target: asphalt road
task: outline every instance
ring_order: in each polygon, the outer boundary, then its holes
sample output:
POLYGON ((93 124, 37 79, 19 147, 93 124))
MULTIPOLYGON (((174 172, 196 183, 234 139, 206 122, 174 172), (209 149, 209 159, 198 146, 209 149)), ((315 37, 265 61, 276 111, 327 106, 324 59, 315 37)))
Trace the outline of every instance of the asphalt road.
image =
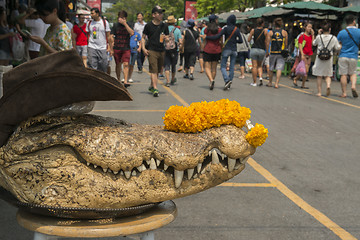
MULTIPOLYGON (((244 79, 239 79, 237 71, 230 91, 222 90, 224 84, 219 70, 214 91, 208 89, 209 83, 205 75, 200 73, 197 65, 194 81, 182 78, 183 73, 177 73, 177 84, 168 88, 159 85, 160 96, 156 98, 146 92, 150 81, 147 71, 140 74, 134 71, 134 82, 129 90, 135 100, 131 102, 97 102, 93 114, 119 118, 134 123, 163 125, 162 118, 166 109, 172 105, 185 105, 200 101, 212 101, 226 98, 237 101, 252 110, 252 121, 264 124, 269 130, 269 137, 264 145, 259 147, 248 163, 244 171, 225 184, 195 195, 175 200, 178 208, 178 216, 174 222, 156 231, 156 240, 209 239, 245 240, 252 239, 260 240, 311 239, 317 240, 348 239, 360 239, 360 156, 360 100, 349 97, 345 100, 336 96, 340 94, 340 83, 332 82, 332 94, 328 97, 314 97, 316 83, 313 77, 307 84, 311 89, 292 88, 292 82, 286 77, 282 77, 279 89, 250 86, 250 74, 244 79)), ((32 233, 20 227, 15 220, 16 209, 0 200, 0 239, 32 239, 32 233)), ((348 96, 352 95, 348 85, 348 96)))

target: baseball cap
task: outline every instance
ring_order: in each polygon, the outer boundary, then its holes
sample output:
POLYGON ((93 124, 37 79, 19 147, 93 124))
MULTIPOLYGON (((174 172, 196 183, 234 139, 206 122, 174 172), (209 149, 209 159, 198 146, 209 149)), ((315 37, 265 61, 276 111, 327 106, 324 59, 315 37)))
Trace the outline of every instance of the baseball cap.
POLYGON ((219 17, 214 14, 213 14, 208 17, 210 22, 215 21, 213 20, 219 19, 217 18, 219 17))
POLYGON ((152 13, 158 12, 156 13, 162 13, 166 11, 164 10, 159 6, 158 5, 156 6, 152 9, 152 13))
POLYGON ((195 23, 193 19, 189 19, 187 22, 187 26, 185 27, 194 27, 195 25, 195 23))

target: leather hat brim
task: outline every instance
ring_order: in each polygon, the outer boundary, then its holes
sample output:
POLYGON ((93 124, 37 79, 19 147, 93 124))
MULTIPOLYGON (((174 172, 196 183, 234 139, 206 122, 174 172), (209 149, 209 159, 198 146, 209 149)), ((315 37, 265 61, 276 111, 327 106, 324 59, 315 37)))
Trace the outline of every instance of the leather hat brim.
POLYGON ((4 96, 0 100, 0 147, 5 144, 8 138, 19 124, 23 121, 31 117, 35 116, 52 109, 68 105, 74 103, 86 101, 107 101, 112 100, 131 101, 132 97, 123 85, 114 78, 105 73, 90 69, 87 69, 83 72, 64 72, 48 73, 36 76, 22 81, 17 85, 13 87, 8 91, 4 92, 4 96))

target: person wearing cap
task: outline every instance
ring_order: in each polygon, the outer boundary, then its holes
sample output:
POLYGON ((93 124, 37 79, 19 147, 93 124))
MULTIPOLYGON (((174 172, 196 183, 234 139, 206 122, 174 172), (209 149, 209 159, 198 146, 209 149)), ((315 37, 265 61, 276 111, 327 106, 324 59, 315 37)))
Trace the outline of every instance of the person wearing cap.
POLYGON ((176 18, 172 15, 167 18, 167 19, 169 34, 169 39, 168 43, 169 43, 168 47, 166 47, 164 64, 166 81, 166 86, 168 87, 176 82, 176 77, 175 79, 176 72, 176 68, 178 57, 178 52, 179 46, 181 43, 182 37, 180 29, 179 29, 174 26, 176 22, 176 18), (171 69, 171 74, 172 72, 171 78, 171 82, 170 79, 170 67, 171 69), (175 43, 174 47, 171 43, 174 41, 175 43), (173 37, 173 41, 171 40, 173 37))
MULTIPOLYGON (((204 49, 205 72, 210 82, 210 87, 209 85, 210 90, 213 90, 215 82, 216 73, 218 61, 221 59, 222 43, 222 38, 219 38, 215 40, 207 40, 204 49)), ((203 40, 206 36, 206 35, 211 36, 215 35, 221 32, 221 29, 218 24, 218 18, 217 16, 213 14, 213 15, 209 16, 209 23, 202 36, 203 40)))
POLYGON ((158 75, 161 71, 164 64, 165 50, 164 41, 168 41, 168 37, 169 33, 168 26, 163 21, 163 14, 164 10, 159 6, 155 6, 152 10, 152 21, 145 25, 143 33, 142 44, 142 48, 145 55, 148 56, 149 66, 149 71, 151 75, 151 82, 150 86, 148 90, 152 93, 154 97, 159 97, 159 92, 157 88, 158 79, 158 75), (145 38, 149 39, 146 44, 145 38))
POLYGON ((184 58, 185 62, 184 66, 185 72, 184 78, 187 78, 191 80, 194 80, 194 75, 193 77, 195 62, 196 64, 196 55, 198 48, 198 47, 197 43, 200 42, 200 35, 198 31, 194 29, 195 23, 194 19, 189 19, 187 23, 187 29, 183 32, 184 38, 184 58))
POLYGON ((221 30, 221 32, 214 36, 206 36, 206 39, 212 40, 219 39, 223 35, 225 36, 225 40, 224 45, 222 52, 221 65, 221 70, 225 83, 224 90, 229 90, 231 86, 234 75, 234 68, 236 60, 237 54, 237 43, 242 43, 243 41, 239 29, 235 26, 236 22, 236 16, 232 14, 227 19, 227 26, 221 30), (227 61, 230 56, 230 60, 229 75, 226 69, 227 61))
MULTIPOLYGON (((141 39, 142 37, 144 28, 147 23, 144 21, 144 17, 143 13, 140 12, 136 14, 137 18, 137 22, 134 25, 134 31, 140 34, 141 39)), ((141 44, 140 43, 140 48, 138 54, 137 61, 138 73, 142 73, 143 64, 145 59, 145 56, 141 48, 141 44)))

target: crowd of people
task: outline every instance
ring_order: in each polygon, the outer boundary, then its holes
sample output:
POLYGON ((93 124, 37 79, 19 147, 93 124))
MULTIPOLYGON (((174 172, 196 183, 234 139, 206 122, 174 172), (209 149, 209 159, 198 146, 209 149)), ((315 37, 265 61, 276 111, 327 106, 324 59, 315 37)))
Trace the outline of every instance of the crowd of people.
POLYGON ((156 5, 151 12, 152 20, 145 23, 143 13, 138 13, 136 24, 131 24, 127 21, 128 15, 125 10, 120 11, 116 22, 111 26, 109 22, 101 16, 99 9, 95 8, 91 9, 91 18, 87 22, 85 15, 79 14, 74 25, 66 21, 65 10, 61 0, 36 0, 34 9, 21 6, 15 17, 8 23, 5 9, 0 7, 0 65, 8 65, 13 53, 11 42, 19 36, 27 43, 24 59, 31 59, 58 51, 76 48, 84 63, 88 67, 110 73, 109 64, 113 57, 115 61, 117 79, 123 82, 125 87, 130 87, 133 82, 132 75, 135 65, 142 74, 145 58, 148 62, 151 79, 148 91, 155 97, 159 96, 158 83, 160 76, 166 79, 165 86, 169 87, 177 82, 176 71, 184 72, 184 79, 195 80, 194 68, 197 61, 209 80, 209 90, 214 89, 218 64, 219 64, 224 83, 224 90, 230 90, 233 79, 236 60, 240 62, 240 80, 245 78, 246 59, 251 59, 252 67, 252 79, 251 86, 263 86, 263 66, 267 70, 269 82, 265 85, 272 88, 275 71, 274 88, 278 88, 281 75, 290 52, 289 44, 294 46, 295 61, 292 71, 294 73, 293 86, 298 88, 298 81, 303 80, 300 87, 305 89, 314 48, 316 56, 312 70, 312 74, 317 77, 317 97, 322 95, 321 85, 324 78, 326 82, 326 96, 330 96, 331 78, 333 74, 333 55, 339 53, 338 63, 342 93, 339 97, 347 97, 346 92, 348 76, 350 76, 352 95, 358 97, 356 89, 356 71, 360 39, 360 29, 356 28, 356 18, 350 15, 345 18, 347 27, 336 36, 331 34, 331 26, 329 22, 323 22, 316 35, 311 22, 304 23, 304 30, 296 38, 290 39, 289 34, 285 29, 283 20, 277 17, 267 28, 263 18, 257 19, 256 24, 251 30, 247 24, 237 25, 235 15, 229 15, 225 27, 220 27, 217 15, 208 16, 209 21, 202 21, 198 23, 192 19, 183 22, 177 27, 175 17, 171 15, 164 19, 164 9, 156 5), (180 68, 176 69, 180 57, 180 68))

